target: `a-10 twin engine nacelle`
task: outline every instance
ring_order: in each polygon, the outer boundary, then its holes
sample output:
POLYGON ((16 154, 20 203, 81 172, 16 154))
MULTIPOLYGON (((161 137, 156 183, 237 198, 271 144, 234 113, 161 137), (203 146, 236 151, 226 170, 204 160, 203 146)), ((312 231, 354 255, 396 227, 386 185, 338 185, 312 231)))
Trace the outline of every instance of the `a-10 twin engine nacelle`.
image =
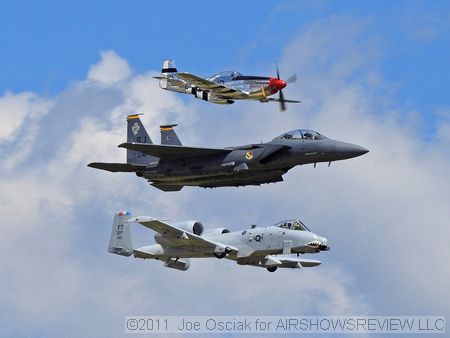
MULTIPOLYGON (((181 229, 199 236, 203 234, 204 230, 204 227, 202 223, 198 221, 192 220, 191 221, 187 221, 175 223, 173 223, 173 225, 181 229)), ((163 245, 167 243, 167 239, 168 239, 167 235, 161 235, 160 233, 156 233, 154 237, 156 243, 163 245)))
POLYGON ((204 228, 203 224, 198 221, 194 220, 189 220, 191 221, 187 221, 174 223, 172 224, 178 228, 185 230, 199 236, 203 234, 204 228))
POLYGON ((230 230, 226 228, 212 228, 214 229, 209 229, 205 230, 203 234, 206 235, 218 235, 228 233, 230 232, 230 230))

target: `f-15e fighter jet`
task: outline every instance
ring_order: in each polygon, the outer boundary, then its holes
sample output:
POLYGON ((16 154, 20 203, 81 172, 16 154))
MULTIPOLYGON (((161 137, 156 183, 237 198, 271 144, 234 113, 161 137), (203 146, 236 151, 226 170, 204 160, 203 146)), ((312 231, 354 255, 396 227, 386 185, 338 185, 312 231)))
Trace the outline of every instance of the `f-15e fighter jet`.
POLYGON ((161 126, 161 145, 153 144, 138 115, 130 115, 127 119, 127 142, 118 146, 127 149, 127 163, 113 163, 95 162, 88 164, 89 167, 114 172, 133 172, 138 176, 147 179, 153 186, 164 191, 179 191, 185 186, 195 186, 207 188, 235 186, 258 185, 283 181, 282 175, 297 165, 310 164, 320 162, 329 162, 348 159, 366 154, 368 150, 360 146, 330 139, 319 133, 311 130, 301 129, 286 132, 266 143, 252 144, 222 148, 208 148, 183 146, 173 129, 175 125, 169 125, 161 126))

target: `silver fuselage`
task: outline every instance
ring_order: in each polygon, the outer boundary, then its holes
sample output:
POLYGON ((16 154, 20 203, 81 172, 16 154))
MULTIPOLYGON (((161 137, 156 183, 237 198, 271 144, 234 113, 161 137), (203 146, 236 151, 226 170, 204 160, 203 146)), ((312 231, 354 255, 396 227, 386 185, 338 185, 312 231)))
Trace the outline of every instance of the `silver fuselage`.
MULTIPOLYGON (((315 253, 321 251, 317 244, 327 245, 326 239, 309 231, 302 231, 286 229, 274 226, 256 227, 250 229, 225 233, 207 233, 202 236, 206 239, 226 245, 239 248, 239 252, 249 252, 248 256, 244 258, 240 258, 232 252, 225 257, 236 261, 241 264, 247 264, 254 265, 254 261, 251 257, 263 257, 269 255, 274 255, 283 254, 283 249, 285 241, 292 241, 290 248, 290 253, 315 253)), ((151 245, 142 247, 136 250, 135 257, 153 259, 157 259, 165 261, 170 258, 201 258, 214 257, 214 250, 207 251, 203 248, 199 247, 185 247, 186 240, 179 238, 171 238, 157 234, 154 239, 158 244, 151 245)))

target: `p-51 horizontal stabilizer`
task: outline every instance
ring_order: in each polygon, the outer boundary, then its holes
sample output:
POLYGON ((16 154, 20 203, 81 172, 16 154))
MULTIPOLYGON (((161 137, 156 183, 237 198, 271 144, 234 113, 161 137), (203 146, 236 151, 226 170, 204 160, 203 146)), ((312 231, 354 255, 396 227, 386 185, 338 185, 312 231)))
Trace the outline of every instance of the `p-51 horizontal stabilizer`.
POLYGON ((134 172, 145 169, 147 165, 137 165, 121 163, 109 163, 97 162, 93 162, 88 164, 88 167, 104 170, 112 172, 134 172))

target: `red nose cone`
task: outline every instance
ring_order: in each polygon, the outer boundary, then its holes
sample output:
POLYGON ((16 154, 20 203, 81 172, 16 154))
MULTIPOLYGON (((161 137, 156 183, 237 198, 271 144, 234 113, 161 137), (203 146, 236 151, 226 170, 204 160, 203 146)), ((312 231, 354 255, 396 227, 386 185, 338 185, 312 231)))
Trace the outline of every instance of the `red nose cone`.
POLYGON ((274 94, 280 90, 286 87, 287 83, 283 80, 275 78, 270 78, 269 83, 270 90, 271 94, 274 94))

